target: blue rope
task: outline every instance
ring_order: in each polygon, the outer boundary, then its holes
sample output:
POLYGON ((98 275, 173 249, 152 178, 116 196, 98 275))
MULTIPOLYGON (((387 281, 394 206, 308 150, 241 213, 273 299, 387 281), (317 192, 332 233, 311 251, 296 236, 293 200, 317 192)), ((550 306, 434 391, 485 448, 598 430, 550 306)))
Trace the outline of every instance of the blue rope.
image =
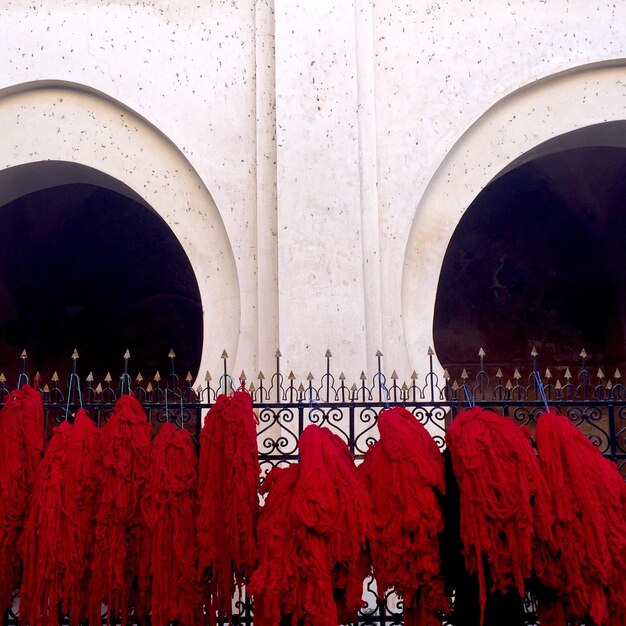
POLYGON ((121 395, 124 395, 124 382, 126 381, 128 385, 128 393, 130 396, 131 392, 131 379, 129 374, 128 373, 124 373, 120 378, 120 389, 121 395))
POLYGON ((381 390, 385 392, 386 397, 385 404, 385 408, 389 410, 390 402, 390 393, 388 389, 385 384, 385 379, 384 375, 381 374, 381 378, 379 379, 381 390))
POLYGON ((74 382, 74 378, 76 381, 76 389, 78 393, 80 407, 83 408, 82 395, 80 385, 80 380, 78 376, 74 371, 70 375, 68 385, 68 392, 66 410, 65 419, 67 422, 69 415, 69 407, 72 394, 72 389, 74 382))
POLYGON ((534 369, 533 373, 542 399, 547 413, 551 412, 550 411, 548 403, 543 384, 542 383, 541 378, 538 372, 534 369))
POLYGON ((466 399, 470 408, 474 408, 475 404, 475 401, 473 393, 471 399, 470 396, 468 392, 468 389, 466 384, 464 384, 463 387, 466 399))

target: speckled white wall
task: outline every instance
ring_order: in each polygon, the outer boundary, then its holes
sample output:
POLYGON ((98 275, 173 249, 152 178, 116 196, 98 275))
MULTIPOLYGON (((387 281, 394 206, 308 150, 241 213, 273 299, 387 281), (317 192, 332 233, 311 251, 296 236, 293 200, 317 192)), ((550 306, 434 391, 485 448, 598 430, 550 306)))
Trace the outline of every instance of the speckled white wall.
MULTIPOLYGON (((298 376, 320 369, 327 346, 350 378, 373 366, 373 351, 381 347, 387 364, 404 377, 423 363, 432 329, 432 311, 442 249, 468 203, 500 166, 552 135, 535 131, 536 116, 515 125, 515 151, 497 150, 510 139, 506 126, 477 138, 471 130, 500 101, 539 80, 548 90, 534 93, 539 103, 549 96, 547 77, 593 63, 611 63, 618 68, 603 82, 602 94, 616 101, 607 118, 624 117, 620 99, 624 85, 621 66, 626 40, 626 3, 594 0, 427 0, 423 2, 388 0, 174 0, 132 1, 6 0, 0 8, 0 37, 4 44, 0 65, 0 89, 33 81, 70 81, 99 91, 136 112, 170 139, 200 178, 219 213, 234 260, 241 308, 234 323, 238 338, 234 370, 268 368, 277 343, 298 376), (458 146, 479 147, 484 163, 474 178, 464 172, 473 155, 459 155, 458 146), (441 195, 443 178, 453 177, 469 192, 453 200, 441 195)), ((597 120, 590 106, 574 113, 563 110, 559 133, 597 120)), ((99 146, 95 142, 76 151, 75 160, 97 162, 99 146)), ((3 119, 3 133, 16 133, 11 119, 3 119)), ((221 352, 219 337, 206 350, 221 352)), ((558 88, 581 93, 565 81, 558 88)), ((0 160, 4 167, 14 164, 2 154, 0 160)), ((48 132, 58 132, 51 120, 48 132)))

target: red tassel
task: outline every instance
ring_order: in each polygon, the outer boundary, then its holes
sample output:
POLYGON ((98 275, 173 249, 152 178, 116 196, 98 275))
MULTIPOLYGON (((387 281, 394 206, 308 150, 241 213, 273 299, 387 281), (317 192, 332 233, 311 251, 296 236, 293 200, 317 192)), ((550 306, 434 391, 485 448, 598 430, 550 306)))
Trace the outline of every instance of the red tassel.
POLYGON ((131 396, 124 396, 117 400, 110 421, 102 428, 101 439, 102 455, 101 484, 96 503, 96 546, 92 567, 92 576, 89 596, 90 620, 92 625, 101 623, 100 602, 107 604, 109 620, 121 620, 122 626, 127 625, 131 603, 135 601, 136 620, 142 619, 146 609, 131 592, 140 568, 139 557, 145 524, 140 511, 140 504, 150 469, 150 427, 147 422, 145 413, 137 400, 131 396))
POLYGON ((255 600, 255 622, 260 626, 276 626, 283 617, 288 617, 292 623, 307 626, 324 626, 354 622, 362 603, 362 583, 369 570, 369 560, 366 547, 372 532, 372 513, 370 496, 357 474, 351 454, 344 442, 325 427, 310 426, 302 433, 299 444, 302 463, 285 469, 275 468, 269 474, 261 490, 268 495, 259 520, 259 564, 248 587, 255 600))
POLYGON ((505 593, 511 587, 524 597, 524 580, 531 576, 533 561, 533 549, 539 541, 551 542, 551 526, 552 520, 547 489, 535 454, 526 435, 513 421, 476 407, 459 415, 448 428, 446 438, 459 488, 461 500, 461 535, 464 559, 469 572, 478 574, 482 624, 487 593, 484 560, 487 562, 493 589, 505 593))
POLYGON ((626 522, 623 505, 624 481, 613 463, 603 457, 600 452, 565 416, 549 412, 538 419, 536 440, 542 469, 549 487, 554 518, 553 531, 557 549, 543 551, 539 560, 538 574, 557 594, 558 599, 564 604, 567 617, 577 620, 588 614, 595 626, 623 626, 626 622, 626 586, 623 581, 626 570, 626 522))
POLYGON ((148 564, 148 572, 151 578, 151 621, 154 626, 166 626, 171 622, 186 626, 192 626, 201 621, 202 606, 199 586, 196 582, 196 568, 197 546, 195 527, 195 500, 197 485, 197 460, 193 440, 187 431, 176 429, 171 423, 164 423, 152 443, 151 456, 151 471, 144 500, 144 509, 147 526, 144 545, 146 550, 143 565, 148 564))
POLYGON ((206 417, 200 440, 199 505, 198 523, 199 567, 200 573, 207 576, 207 620, 214 624, 217 615, 231 617, 233 596, 248 580, 257 561, 256 528, 259 511, 258 495, 260 471, 256 434, 256 422, 250 395, 244 391, 238 391, 230 397, 220 395, 206 417))
POLYGON ((443 531, 443 516, 438 496, 445 493, 443 456, 433 438, 408 410, 399 407, 383 411, 377 420, 381 439, 368 450, 359 472, 365 480, 371 494, 374 507, 375 533, 371 548, 374 573, 380 595, 392 587, 404 600, 405 625, 435 626, 442 623, 437 615, 448 608, 444 593, 438 535, 443 531))
POLYGON ((3 610, 11 606, 13 592, 19 584, 20 572, 20 561, 17 546, 24 519, 28 499, 37 469, 41 461, 44 444, 44 430, 43 407, 41 395, 30 386, 26 385, 20 389, 10 393, 0 414, 0 601, 3 610))

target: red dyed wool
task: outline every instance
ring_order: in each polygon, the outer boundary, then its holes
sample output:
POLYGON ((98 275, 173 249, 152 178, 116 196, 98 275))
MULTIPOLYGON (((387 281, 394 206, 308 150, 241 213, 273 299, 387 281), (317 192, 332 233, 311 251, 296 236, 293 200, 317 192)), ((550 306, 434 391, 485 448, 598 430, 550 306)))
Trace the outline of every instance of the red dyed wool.
POLYGON ((291 623, 306 626, 325 626, 356 621, 357 612, 362 606, 362 583, 370 568, 367 544, 372 532, 371 497, 357 474, 351 454, 344 442, 325 427, 309 426, 304 430, 299 443, 301 462, 296 466, 271 471, 261 490, 269 494, 259 521, 259 565, 248 588, 254 598, 255 622, 260 626, 276 626, 282 618, 289 618, 291 623))
POLYGON ((92 564, 89 596, 90 622, 92 626, 101 623, 100 602, 106 603, 110 620, 121 620, 122 626, 128 624, 130 604, 135 601, 136 619, 142 619, 146 609, 132 593, 139 569, 139 559, 145 523, 140 508, 150 468, 150 427, 147 422, 146 415, 138 401, 133 396, 124 396, 117 400, 110 421, 102 428, 101 439, 102 461, 100 470, 101 482, 96 504, 95 552, 92 564))
POLYGON ((358 471, 365 480, 372 496, 375 529, 371 550, 375 576, 380 596, 392 587, 404 600, 404 621, 407 626, 435 626, 442 623, 437 614, 448 608, 443 591, 439 542, 439 534, 443 532, 444 522, 438 495, 443 495, 445 490, 443 456, 432 437, 410 412, 398 406, 382 412, 377 420, 381 439, 369 449, 358 471))
POLYGON ((166 626, 172 622, 185 626, 193 626, 201 622, 202 608, 200 589, 196 572, 197 543, 194 520, 197 485, 197 459, 193 440, 187 431, 175 428, 171 423, 164 423, 151 444, 151 472, 147 484, 143 505, 147 527, 144 545, 144 558, 151 581, 151 623, 155 626, 166 626))
POLYGON ((0 603, 3 610, 9 608, 12 602, 12 595, 19 583, 20 573, 20 560, 18 550, 19 536, 23 526, 27 503, 37 469, 41 461, 44 445, 44 426, 42 396, 30 386, 26 385, 20 389, 10 393, 0 414, 0 603))
POLYGON ((257 560, 256 528, 259 511, 258 493, 260 476, 255 419, 250 395, 244 391, 237 391, 232 396, 220 395, 206 417, 200 439, 200 456, 198 514, 199 571, 206 581, 207 620, 213 624, 218 616, 230 616, 232 612, 232 600, 235 594, 249 579, 257 560))
POLYGON ((476 407, 460 414, 447 429, 446 439, 460 493, 461 523, 460 530, 466 567, 470 573, 478 573, 482 624, 486 599, 486 574, 483 560, 487 561, 493 589, 505 593, 511 586, 523 597, 525 580, 531 575, 533 564, 533 549, 538 543, 551 541, 551 514, 547 489, 539 464, 528 437, 512 420, 476 407))
POLYGON ((588 614, 595 626, 624 626, 626 622, 626 586, 623 579, 626 568, 626 521, 622 502, 624 481, 617 470, 566 416, 550 413, 538 418, 536 440, 541 466, 550 491, 554 522, 553 531, 557 550, 542 553, 538 573, 556 592, 567 617, 576 620, 588 614))

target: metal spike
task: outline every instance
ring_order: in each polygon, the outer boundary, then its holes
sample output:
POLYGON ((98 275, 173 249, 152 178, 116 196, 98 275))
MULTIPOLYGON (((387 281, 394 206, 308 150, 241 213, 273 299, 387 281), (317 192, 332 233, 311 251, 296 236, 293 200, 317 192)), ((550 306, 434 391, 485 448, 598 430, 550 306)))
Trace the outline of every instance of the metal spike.
POLYGON ((153 381, 156 382, 160 382, 161 380, 161 378, 159 370, 157 370, 153 378, 153 381))
POLYGON ((461 378, 462 380, 466 380, 470 377, 469 376, 465 368, 464 368, 461 374, 461 378))
POLYGON ((565 371, 564 378, 567 379, 571 379, 572 377, 571 373, 569 369, 570 368, 566 368, 566 373, 565 371))
POLYGON ((457 381, 455 379, 451 387, 451 388, 453 391, 457 391, 459 390, 459 386, 457 381))
POLYGON ((124 354, 123 359, 126 360, 131 358, 131 356, 129 350, 130 349, 127 349, 124 354))
POLYGON ((616 368, 615 372, 613 377, 619 380, 621 378, 621 374, 620 370, 616 368))
POLYGON ((545 372, 545 378, 547 379, 551 379, 552 377, 551 371, 548 367, 545 372))
POLYGON ((306 380, 311 381, 314 379, 314 378, 311 372, 309 372, 306 378, 306 380))
POLYGON ((79 358, 79 355, 76 348, 75 348, 72 354, 71 358, 74 359, 74 360, 79 358))
POLYGON ((151 382, 149 382, 146 388, 146 391, 149 393, 153 391, 153 387, 151 382))
POLYGON ((104 379, 105 382, 110 382, 112 381, 112 377, 110 373, 108 371, 104 379))
POLYGON ((331 358, 332 356, 332 354, 330 350, 331 349, 327 349, 326 353, 325 354, 325 358, 331 358))
POLYGON ((513 389, 513 386, 510 379, 507 379, 507 381, 505 385, 505 388, 510 391, 511 390, 513 389))
POLYGON ((408 387, 406 383, 407 382, 403 382, 402 387, 401 385, 401 390, 404 392, 408 391, 408 387))
POLYGON ((25 349, 24 349, 21 354, 20 357, 22 359, 27 359, 27 353, 25 349))
POLYGON ((561 390, 562 388, 562 384, 561 384, 559 379, 558 378, 555 387, 556 390, 561 390))
POLYGON ((375 356, 378 357, 382 357, 383 355, 383 353, 379 350, 377 350, 375 356))
POLYGON ((427 352, 427 356, 434 356, 434 352, 432 348, 433 347, 429 347, 427 352))
POLYGON ((351 387, 350 386, 350 390, 353 392, 356 392, 358 388, 357 387, 355 383, 353 383, 351 387))
POLYGON ((499 367, 496 373, 496 377, 499 378, 503 378, 503 373, 501 369, 499 367))
POLYGON ((241 381, 245 381, 247 380, 246 375, 244 370, 242 369, 241 373, 240 374, 239 378, 241 381))
POLYGON ((366 380, 366 376, 364 371, 362 371, 360 375, 359 379, 362 381, 366 380))
POLYGON ((513 378, 516 380, 517 380, 521 379, 521 375, 518 369, 516 368, 514 372, 513 378))
POLYGON ((605 375, 601 367, 598 369, 597 378, 601 380, 602 379, 606 376, 605 375))
POLYGON ((101 383, 98 383, 98 384, 95 390, 97 392, 95 393, 101 394, 103 390, 102 387, 101 383))
POLYGON ((4 374, 2 373, 0 373, 0 382, 2 382, 2 383, 6 382, 6 378, 4 374))
POLYGON ((341 381, 345 381, 346 378, 344 373, 342 371, 339 376, 339 380, 341 381))
POLYGON ((209 371, 207 370, 204 378, 205 382, 211 382, 212 380, 212 378, 209 371))
POLYGON ((258 376, 257 374, 257 379, 260 380, 265 380, 265 377, 262 371, 259 371, 258 376))
POLYGON ((59 377, 57 372, 55 371, 54 371, 52 376, 51 379, 52 382, 57 382, 59 381, 59 377))
POLYGON ((144 380, 142 375, 141 372, 138 372, 136 379, 136 381, 140 383, 144 380))
POLYGON ((481 357, 487 356, 483 348, 482 347, 479 349, 478 356, 481 357))
POLYGON ((449 381, 451 377, 449 371, 446 369, 444 369, 443 376, 444 380, 449 381))
POLYGON ((49 393, 50 390, 48 384, 45 384, 43 390, 44 393, 49 393))
POLYGON ((94 381, 94 377, 92 372, 89 372, 89 373, 85 380, 87 381, 85 382, 92 382, 94 381))
POLYGON ((538 356, 538 353, 535 346, 533 344, 532 350, 531 348, 531 353, 530 353, 532 357, 534 357, 538 356))
POLYGON ((281 353, 280 349, 277 349, 275 353, 275 358, 280 358, 282 357, 282 353, 281 353))
POLYGON ((203 390, 202 386, 200 385, 198 385, 195 391, 197 395, 201 395, 203 390))
POLYGON ((173 349, 171 348, 168 354, 168 358, 175 358, 176 356, 176 355, 173 349))
POLYGON ((298 391, 302 393, 304 392, 304 388, 303 383, 299 383, 301 384, 298 387, 298 391))
POLYGON ((394 369, 391 375, 391 380, 397 380, 398 378, 398 374, 397 374, 395 369, 394 369))
POLYGON ((586 359, 588 355, 587 354, 585 349, 583 348, 581 351, 579 356, 583 358, 584 359, 586 359))
POLYGON ((249 392, 252 393, 256 390, 256 388, 254 384, 254 382, 252 382, 249 386, 249 392))
POLYGON ((413 370, 410 378, 412 379, 410 380, 417 380, 417 374, 415 370, 413 370))
POLYGON ((288 379, 289 380, 295 380, 295 375, 292 370, 289 372, 288 379))
POLYGON ((607 381, 606 388, 607 390, 611 390, 613 387, 612 381, 610 379, 607 381))
POLYGON ((227 351, 224 349, 221 355, 222 360, 223 359, 225 359, 229 358, 228 355, 227 351))
POLYGON ((188 372, 185 378, 185 381, 188 382, 192 382, 193 380, 193 375, 192 377, 191 372, 188 372))

